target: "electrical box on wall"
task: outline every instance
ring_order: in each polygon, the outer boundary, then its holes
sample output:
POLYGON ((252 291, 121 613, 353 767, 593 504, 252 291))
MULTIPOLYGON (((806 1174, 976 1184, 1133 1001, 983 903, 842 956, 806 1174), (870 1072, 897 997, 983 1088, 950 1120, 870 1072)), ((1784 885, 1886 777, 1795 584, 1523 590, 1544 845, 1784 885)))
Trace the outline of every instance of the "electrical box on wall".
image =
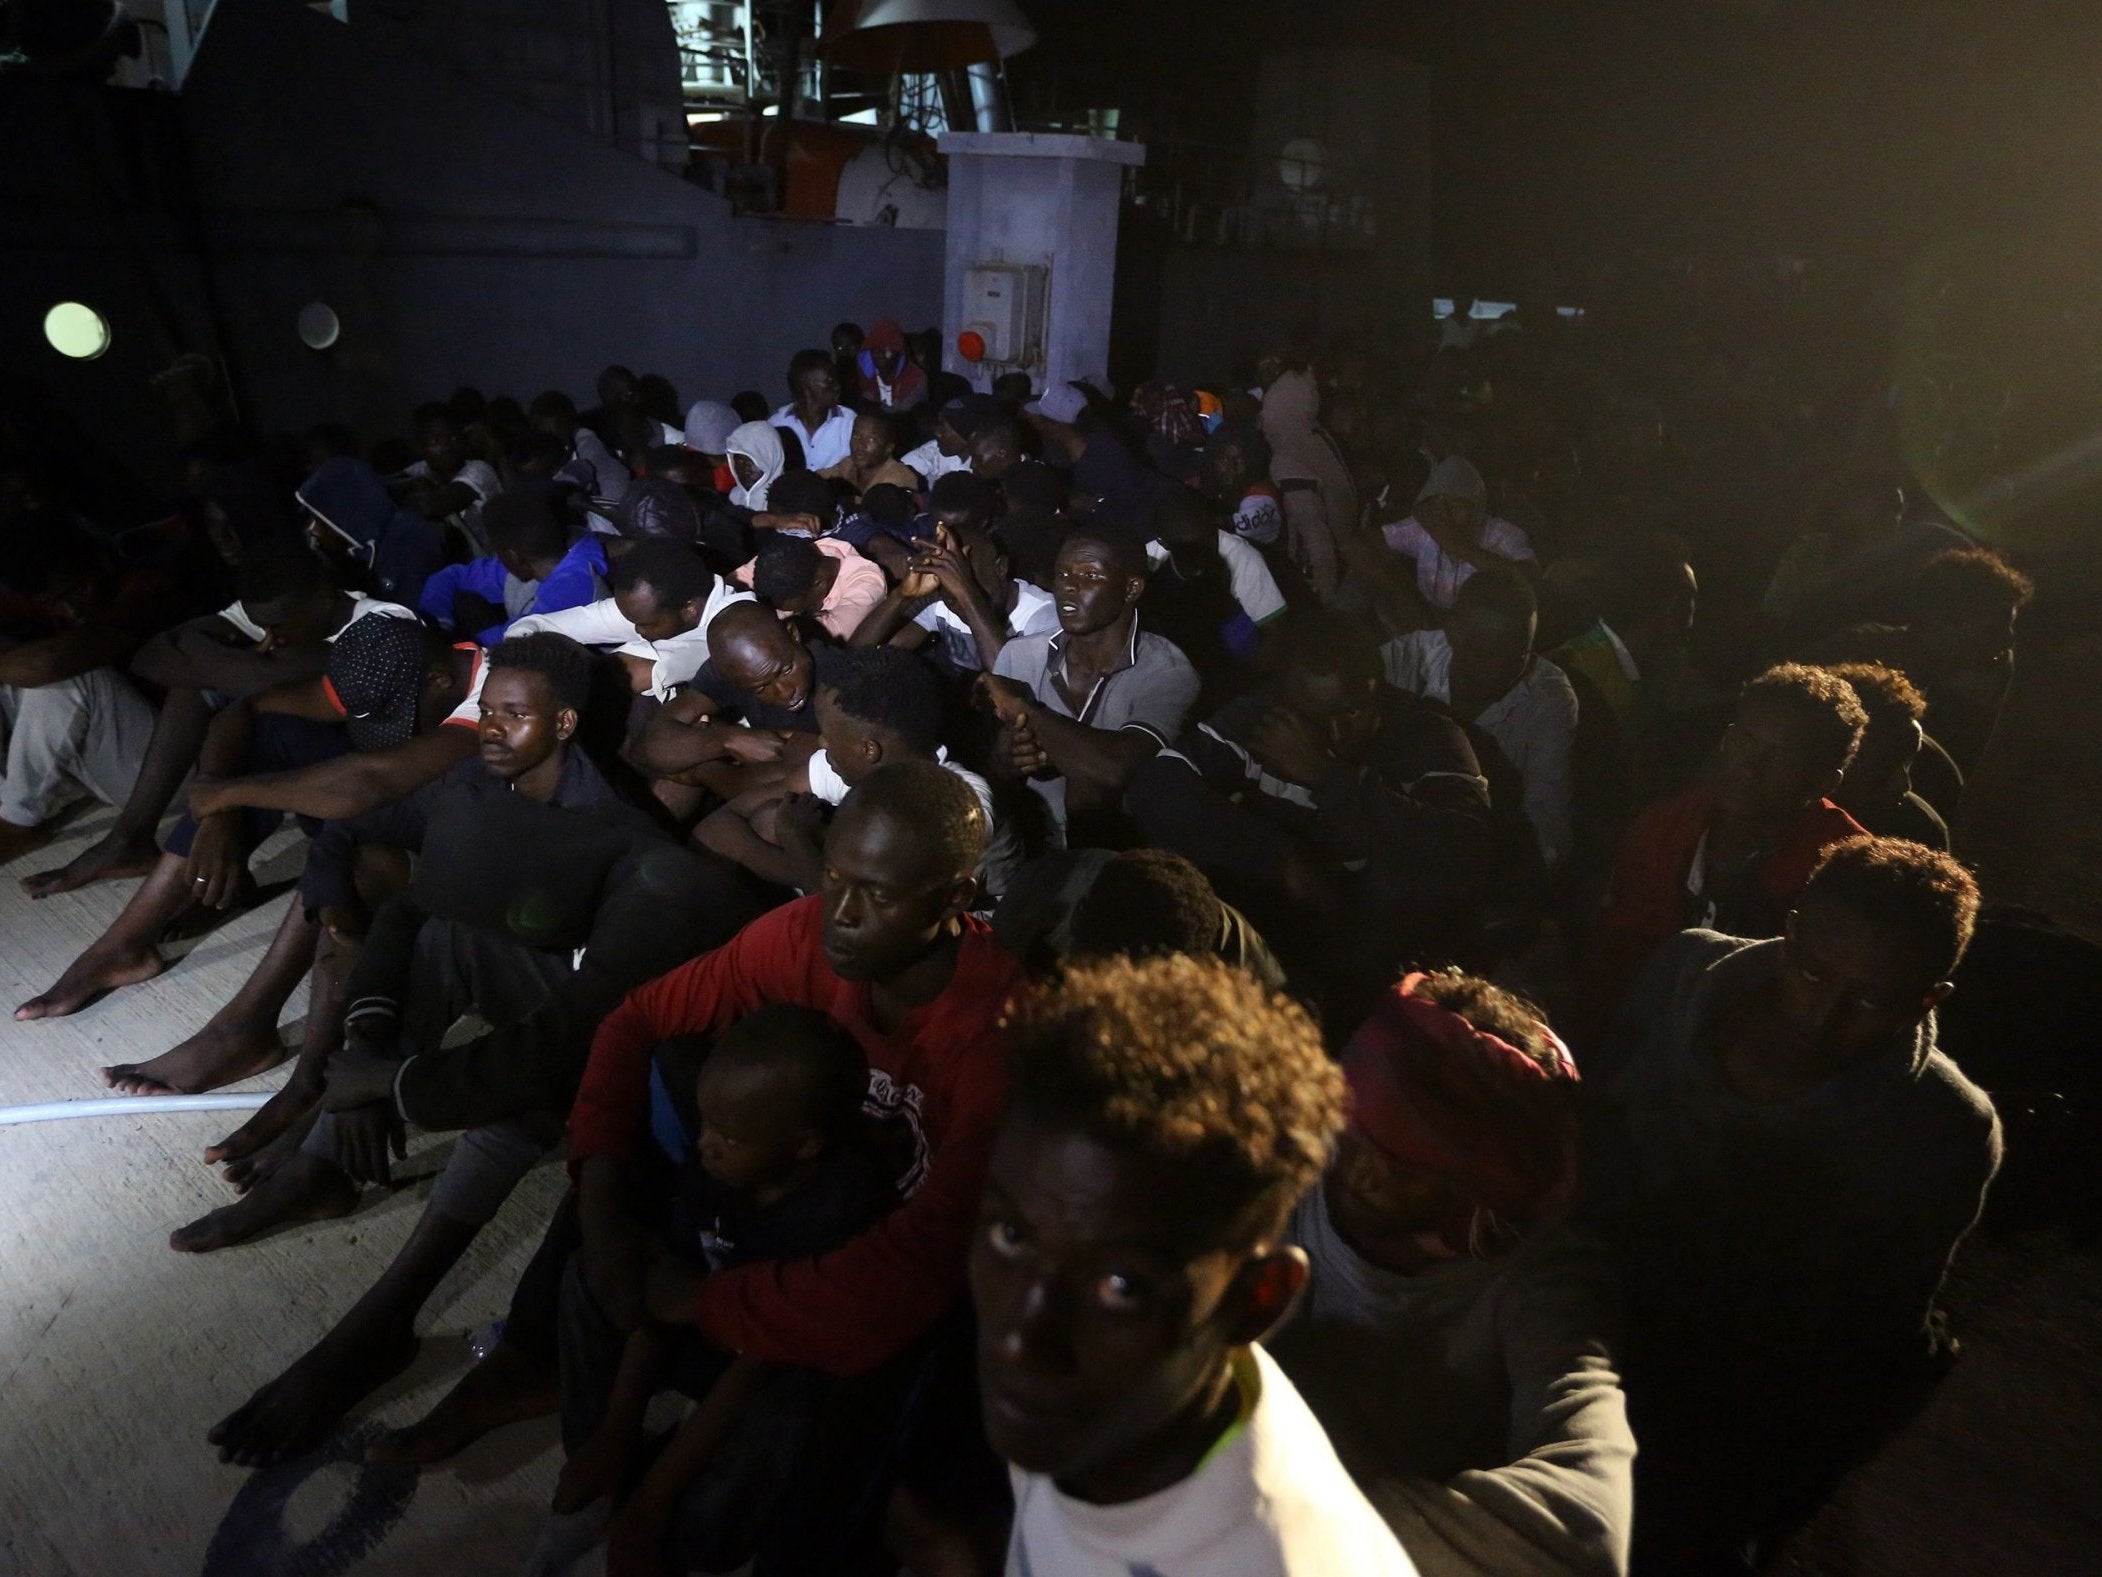
POLYGON ((989 262, 968 267, 964 272, 962 330, 978 334, 985 345, 983 364, 989 371, 1026 370, 1040 376, 1044 370, 1049 268, 1045 266, 989 262))

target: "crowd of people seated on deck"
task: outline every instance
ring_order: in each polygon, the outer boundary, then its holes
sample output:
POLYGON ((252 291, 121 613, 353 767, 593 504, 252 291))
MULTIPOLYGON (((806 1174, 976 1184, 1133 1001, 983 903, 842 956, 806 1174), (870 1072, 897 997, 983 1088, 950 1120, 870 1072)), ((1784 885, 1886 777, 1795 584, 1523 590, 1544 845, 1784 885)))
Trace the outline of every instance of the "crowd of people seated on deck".
POLYGON ((454 391, 391 433, 210 440, 185 452, 180 498, 149 527, 98 511, 78 444, 25 404, 0 409, 0 858, 35 900, 108 884, 107 925, 14 1019, 53 1020, 185 966, 165 949, 261 901, 250 860, 290 822, 305 844, 298 885, 250 976, 195 1034, 100 1078, 123 1094, 202 1093, 291 1063, 270 1101, 206 1152, 230 1199, 171 1233, 175 1252, 226 1254, 285 1224, 345 1216, 393 1182, 412 1131, 452 1141, 393 1263, 294 1362, 198 1433, 227 1462, 266 1465, 321 1439, 412 1359, 424 1305, 530 1169, 559 1156, 570 1178, 492 1345, 427 1416, 378 1440, 374 1460, 433 1465, 517 1421, 558 1414, 566 1457, 531 1571, 969 1574, 1699 1573, 1751 1569, 1918 1405, 1954 1353, 1936 1299, 2001 1159, 1995 1108, 1936 1043, 1980 901, 1949 831, 2005 698, 2029 579, 1860 453, 1830 455, 1790 531, 1719 526, 1639 392, 1558 385, 1551 324, 1429 353, 1297 341, 1197 375, 970 387, 888 318, 793 355, 781 404, 752 391, 682 403, 666 379, 607 366, 591 394, 454 391), (87 799, 115 816, 64 861, 43 852, 87 799), (277 1025, 304 983, 296 1046, 277 1025))

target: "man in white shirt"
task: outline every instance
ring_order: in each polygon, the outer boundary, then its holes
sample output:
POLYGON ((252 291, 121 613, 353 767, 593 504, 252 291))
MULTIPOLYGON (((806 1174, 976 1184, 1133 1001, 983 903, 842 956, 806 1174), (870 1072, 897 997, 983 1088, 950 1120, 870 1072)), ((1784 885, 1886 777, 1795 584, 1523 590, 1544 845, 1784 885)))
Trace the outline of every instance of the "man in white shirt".
POLYGON ((562 392, 550 389, 533 398, 527 415, 534 430, 546 433, 569 447, 570 457, 556 474, 558 479, 579 485, 596 505, 606 509, 620 500, 633 478, 599 436, 581 422, 573 402, 562 392))
POLYGON ((1175 956, 1071 963, 1059 981, 1016 1010, 1008 1032, 1012 1081, 969 1258, 986 1435, 1011 1468, 1016 1506, 1007 1562, 1009 1577, 1125 1577, 1141 1572, 1233 1577, 1402 1577, 1415 1567, 1347 1475, 1321 1428, 1277 1365, 1254 1344, 1285 1315, 1307 1278, 1307 1257, 1282 1236, 1288 1212, 1318 1177, 1343 1122, 1343 1082, 1305 1011, 1221 961, 1175 956))
POLYGON ((1537 625, 1537 598, 1529 583, 1513 572, 1494 569, 1467 579, 1442 629, 1411 632, 1385 644, 1382 655, 1389 684, 1450 707, 1458 718, 1490 739, 1522 784, 1523 807, 1548 868, 1558 867, 1571 848, 1571 753, 1579 715, 1578 697, 1562 669, 1532 651, 1537 625))
POLYGON ((841 390, 837 370, 829 351, 808 349, 795 353, 788 369, 791 400, 772 414, 772 423, 793 433, 802 444, 803 468, 815 471, 839 464, 851 454, 854 413, 841 403, 841 390))
POLYGON ((692 548, 670 538, 655 538, 638 542, 612 566, 613 596, 579 607, 516 619, 508 629, 513 636, 545 631, 566 635, 586 646, 613 649, 625 662, 634 691, 664 701, 675 686, 691 679, 708 657, 707 632, 717 614, 733 603, 753 600, 750 593, 735 588, 713 573, 692 548))
POLYGON ((430 403, 418 409, 415 421, 415 441, 421 457, 402 473, 415 484, 404 501, 406 506, 430 521, 455 526, 479 552, 487 549, 479 524, 481 508, 503 488, 494 466, 468 454, 458 421, 444 404, 430 403))

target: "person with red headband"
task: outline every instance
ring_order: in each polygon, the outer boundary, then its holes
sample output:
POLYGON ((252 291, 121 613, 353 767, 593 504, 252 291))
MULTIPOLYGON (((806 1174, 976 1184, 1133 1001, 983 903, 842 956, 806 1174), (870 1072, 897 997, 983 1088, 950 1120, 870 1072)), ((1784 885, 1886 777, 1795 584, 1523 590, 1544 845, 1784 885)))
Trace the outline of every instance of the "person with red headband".
POLYGON ((1566 1047, 1531 1004, 1475 976, 1411 973, 1381 999, 1342 1053, 1351 1117, 1322 1185, 1300 1201, 1288 1231, 1313 1264, 1309 1292, 1293 1319, 1268 1345, 1323 1424, 1347 1468, 1425 1574, 1625 1574, 1632 1528, 1634 1447, 1613 1351, 1617 1296, 1602 1259, 1565 1222, 1575 1185, 1577 1071, 1566 1047))

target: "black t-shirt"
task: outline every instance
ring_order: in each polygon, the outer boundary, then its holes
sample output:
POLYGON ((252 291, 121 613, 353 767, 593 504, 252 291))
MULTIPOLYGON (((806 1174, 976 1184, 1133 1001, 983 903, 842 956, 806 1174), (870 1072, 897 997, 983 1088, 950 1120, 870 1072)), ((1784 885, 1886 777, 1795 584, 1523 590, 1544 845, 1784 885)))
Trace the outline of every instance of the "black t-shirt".
POLYGON ((814 732, 819 731, 813 701, 808 697, 800 709, 790 710, 750 697, 733 685, 715 667, 711 659, 703 664, 688 684, 716 704, 718 716, 733 721, 741 721, 756 729, 814 732))

